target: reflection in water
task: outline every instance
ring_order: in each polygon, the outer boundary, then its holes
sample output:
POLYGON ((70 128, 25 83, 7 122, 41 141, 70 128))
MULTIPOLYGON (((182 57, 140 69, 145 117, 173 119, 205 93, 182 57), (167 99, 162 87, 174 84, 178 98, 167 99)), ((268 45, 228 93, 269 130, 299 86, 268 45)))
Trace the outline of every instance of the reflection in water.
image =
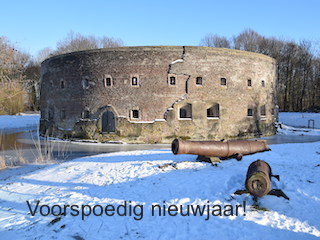
POLYGON ((274 136, 264 137, 260 139, 266 139, 269 145, 270 144, 276 144, 293 143, 302 143, 315 142, 320 141, 320 136, 310 136, 306 135, 302 136, 294 135, 272 135, 274 136))
POLYGON ((22 135, 22 133, 13 133, 9 134, 0 134, 0 151, 5 150, 11 150, 24 148, 22 147, 26 144, 24 144, 18 141, 20 135, 22 135))

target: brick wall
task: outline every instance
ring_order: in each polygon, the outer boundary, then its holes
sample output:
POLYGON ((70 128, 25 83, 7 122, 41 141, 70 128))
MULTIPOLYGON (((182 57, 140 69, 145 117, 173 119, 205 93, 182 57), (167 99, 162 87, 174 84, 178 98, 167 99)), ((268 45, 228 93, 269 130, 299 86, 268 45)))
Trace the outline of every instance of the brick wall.
POLYGON ((41 132, 60 137, 78 137, 93 138, 103 140, 122 140, 130 142, 170 142, 173 137, 180 137, 200 139, 213 139, 237 137, 249 137, 259 133, 263 135, 269 135, 274 133, 273 123, 274 119, 273 110, 275 106, 275 72, 276 64, 273 59, 263 55, 236 50, 201 47, 184 47, 127 47, 93 50, 71 53, 53 57, 43 62, 41 68, 41 132), (102 114, 108 110, 115 114, 116 132, 108 134, 102 133, 102 114), (207 116, 207 109, 219 103, 219 118, 212 118, 207 116), (180 118, 181 111, 188 103, 191 107, 192 114, 191 119, 180 118), (265 106, 266 112, 261 118, 261 106, 265 106), (248 116, 248 108, 253 110, 252 116, 248 116), (226 80, 226 85, 221 85, 221 78, 226 80), (89 119, 83 115, 86 110, 89 114, 89 119), (132 85, 132 78, 137 84, 132 85), (251 86, 247 86, 250 79, 251 86), (143 128, 148 129, 147 133, 143 128))

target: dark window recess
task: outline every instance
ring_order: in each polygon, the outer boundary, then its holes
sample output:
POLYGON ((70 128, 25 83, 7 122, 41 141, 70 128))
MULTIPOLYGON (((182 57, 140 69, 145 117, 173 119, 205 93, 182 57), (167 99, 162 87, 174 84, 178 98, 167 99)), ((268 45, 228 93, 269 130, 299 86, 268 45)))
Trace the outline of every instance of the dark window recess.
POLYGON ((64 89, 65 87, 65 82, 63 81, 61 81, 60 84, 61 89, 64 89))
POLYGON ((89 110, 86 110, 82 112, 82 119, 86 119, 90 118, 90 114, 89 110))
POLYGON ((220 79, 221 85, 227 85, 227 81, 226 78, 222 78, 220 79))
POLYGON ((111 78, 106 78, 105 81, 105 86, 111 86, 111 78))
POLYGON ((196 85, 202 85, 202 77, 197 77, 196 80, 196 85))
POLYGON ((83 83, 84 88, 88 88, 89 86, 89 80, 87 79, 85 79, 83 83))
POLYGON ((192 118, 192 105, 190 104, 188 104, 180 108, 179 114, 179 118, 192 118))
POLYGON ((247 111, 247 116, 253 116, 253 109, 249 108, 247 111))
POLYGON ((139 110, 132 110, 132 118, 134 119, 138 119, 139 117, 139 110))
POLYGON ((186 109, 182 109, 181 107, 180 112, 180 118, 186 118, 187 117, 187 113, 186 109))
POLYGON ((134 86, 138 85, 138 81, 137 77, 132 77, 132 85, 134 86))
POLYGON ((61 120, 67 119, 66 118, 66 111, 65 110, 61 110, 60 115, 61 120))
POLYGON ((247 80, 247 85, 251 87, 252 85, 252 80, 250 79, 247 80))
POLYGON ((53 108, 49 108, 48 113, 48 118, 49 120, 53 120, 54 116, 54 109, 53 108))
POLYGON ((274 115, 275 113, 275 111, 273 107, 271 110, 271 114, 274 115))
POLYGON ((176 78, 172 76, 170 78, 170 85, 175 85, 176 83, 176 78))
POLYGON ((265 81, 263 79, 261 82, 262 87, 265 87, 265 81))
POLYGON ((260 107, 260 115, 264 117, 266 116, 266 109, 265 105, 264 105, 260 107))
POLYGON ((216 104, 211 107, 207 109, 207 118, 219 118, 220 116, 220 109, 219 104, 216 104))

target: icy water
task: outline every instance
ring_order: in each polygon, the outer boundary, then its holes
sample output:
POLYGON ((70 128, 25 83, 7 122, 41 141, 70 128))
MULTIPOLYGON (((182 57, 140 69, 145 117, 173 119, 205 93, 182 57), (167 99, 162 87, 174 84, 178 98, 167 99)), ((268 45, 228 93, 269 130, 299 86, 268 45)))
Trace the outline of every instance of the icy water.
MULTIPOLYGON (((170 148, 170 144, 112 144, 90 143, 82 143, 63 141, 47 141, 39 138, 35 129, 29 131, 14 133, 4 133, 0 134, 0 156, 10 165, 19 165, 19 159, 23 158, 28 162, 34 162, 36 158, 40 159, 41 157, 62 160, 67 160, 79 157, 94 155, 96 154, 123 151, 140 150, 166 148, 166 149, 170 148)), ((260 138, 267 140, 269 145, 275 144, 292 143, 303 143, 320 141, 320 136, 303 136, 281 135, 275 135, 270 137, 260 138)))
POLYGON ((320 141, 320 136, 306 136, 288 135, 272 135, 274 136, 264 137, 260 139, 266 139, 269 145, 270 144, 276 144, 293 143, 302 143, 315 142, 320 141))
POLYGON ((79 157, 94 155, 102 153, 106 153, 124 151, 140 150, 166 148, 170 148, 170 145, 166 144, 107 144, 87 142, 89 143, 82 142, 54 141, 43 140, 43 138, 39 138, 36 130, 29 130, 29 131, 14 133, 0 133, 0 157, 6 160, 7 164, 12 165, 19 165, 19 158, 23 157, 28 162, 34 162, 36 159, 41 157, 59 160, 67 160, 79 157))

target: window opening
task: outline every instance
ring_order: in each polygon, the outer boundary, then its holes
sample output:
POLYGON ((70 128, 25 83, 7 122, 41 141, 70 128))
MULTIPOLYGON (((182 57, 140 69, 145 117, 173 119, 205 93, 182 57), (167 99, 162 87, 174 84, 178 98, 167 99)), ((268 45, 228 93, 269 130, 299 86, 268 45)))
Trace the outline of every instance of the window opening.
POLYGON ((89 110, 86 110, 82 112, 82 119, 86 119, 90 118, 90 114, 89 110))
POLYGON ((137 77, 132 77, 132 85, 134 86, 138 85, 138 81, 137 77))
POLYGON ((48 110, 48 118, 49 120, 53 120, 54 116, 54 110, 51 106, 48 110))
POLYGON ((171 76, 170 79, 170 85, 175 85, 176 83, 176 78, 173 76, 171 76))
POLYGON ((132 118, 134 119, 138 119, 139 117, 139 110, 132 110, 132 118))
POLYGON ((226 78, 221 78, 221 85, 227 85, 227 81, 226 78))
POLYGON ((260 107, 260 113, 261 117, 265 117, 266 115, 266 106, 264 105, 260 107))
POLYGON ((202 77, 197 77, 196 80, 196 85, 202 85, 202 77))
POLYGON ((219 104, 216 104, 211 107, 207 109, 207 118, 218 118, 220 117, 220 113, 219 104))
POLYGON ((190 104, 186 104, 186 105, 180 108, 179 113, 179 118, 185 119, 186 118, 191 119, 192 117, 192 105, 190 104))
POLYGON ((84 88, 88 88, 89 86, 89 80, 88 79, 84 79, 83 84, 83 85, 84 88))
POLYGON ((109 77, 108 77, 104 79, 104 86, 106 87, 107 86, 111 86, 112 84, 111 78, 109 77))
POLYGON ((66 111, 65 110, 61 110, 60 116, 61 120, 67 119, 66 118, 66 111))

